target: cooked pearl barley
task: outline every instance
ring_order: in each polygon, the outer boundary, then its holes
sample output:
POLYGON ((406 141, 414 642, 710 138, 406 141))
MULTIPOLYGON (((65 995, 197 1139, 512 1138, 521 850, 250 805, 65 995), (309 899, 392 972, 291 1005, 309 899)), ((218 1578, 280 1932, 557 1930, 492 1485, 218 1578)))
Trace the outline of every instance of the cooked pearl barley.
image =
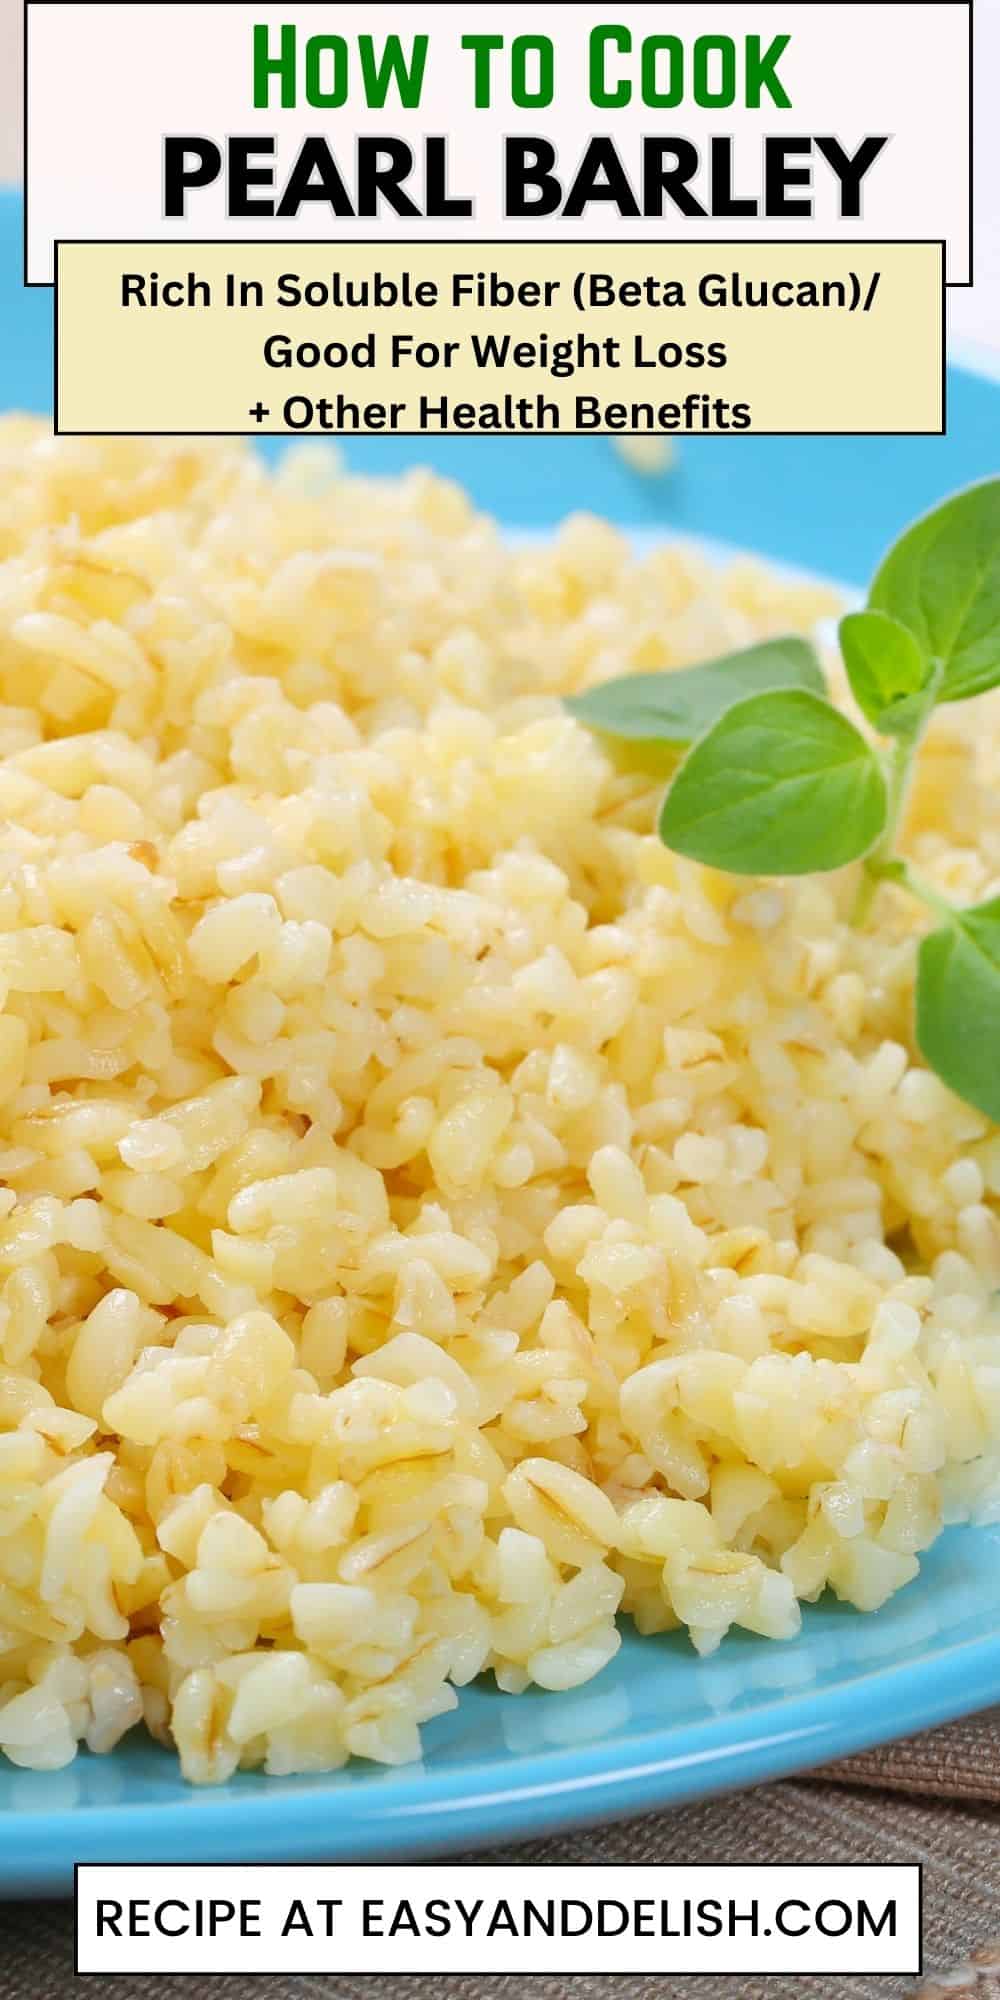
MULTIPOLYGON (((910 941, 888 896, 882 931, 850 929, 851 880, 735 883, 669 855, 654 834, 660 782, 621 761, 563 711, 558 697, 618 671, 663 669, 814 622, 834 608, 830 595, 742 564, 725 574, 671 547, 636 560, 615 530, 581 517, 542 547, 512 551, 453 487, 423 474, 379 485, 297 451, 276 478, 229 444, 48 438, 32 423, 0 427, 0 996, 0 1485, 8 1606, 0 1748, 14 1763, 51 1770, 145 1722, 198 1784, 256 1765, 276 1774, 419 1756, 421 1727, 483 1670, 504 1690, 575 1688, 614 1658, 621 1608, 646 1632, 712 1652, 732 1625, 784 1641, 824 1587, 867 1609, 909 1581, 942 1519, 995 1510, 1000 1462, 1000 1137, 920 1066, 911 1044, 910 941)), ((922 871, 983 897, 1000 871, 1000 736, 983 705, 939 717, 925 749, 908 832, 922 871)))

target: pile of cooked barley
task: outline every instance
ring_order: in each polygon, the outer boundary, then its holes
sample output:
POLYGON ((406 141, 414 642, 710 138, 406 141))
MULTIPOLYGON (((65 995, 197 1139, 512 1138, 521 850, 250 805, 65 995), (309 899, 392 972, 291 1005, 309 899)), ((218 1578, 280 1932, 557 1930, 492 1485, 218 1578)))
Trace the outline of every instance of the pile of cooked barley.
MULTIPOLYGON (((662 668, 817 619, 822 596, 744 564, 722 576, 673 547, 637 561, 611 527, 578 518, 542 549, 511 550, 453 487, 420 474, 382 486, 295 453, 274 480, 241 447, 52 439, 25 421, 0 427, 0 1747, 17 1763, 51 1769, 145 1721, 199 1781, 257 1763, 277 1773, 417 1756, 419 1726, 484 1669, 505 1689, 574 1687, 613 1658, 619 1608, 650 1634, 683 1624, 704 1653, 734 1624, 781 1640, 824 1587, 868 1610, 912 1578, 943 1517, 988 1505, 1000 1464, 1000 1333, 989 1299, 1000 1278, 1000 1137, 912 1059, 909 908, 885 890, 873 935, 845 927, 851 879, 740 885, 672 857, 654 836, 655 783, 615 762, 555 696, 618 671, 662 668)), ((1000 879, 1000 736, 982 739, 958 708, 939 721, 923 761, 911 835, 929 875, 971 897, 1000 879)))

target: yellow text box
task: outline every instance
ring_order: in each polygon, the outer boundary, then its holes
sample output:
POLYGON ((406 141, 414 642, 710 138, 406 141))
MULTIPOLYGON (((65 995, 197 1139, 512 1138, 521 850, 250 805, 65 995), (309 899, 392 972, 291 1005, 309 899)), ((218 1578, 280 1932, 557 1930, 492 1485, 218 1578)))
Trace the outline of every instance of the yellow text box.
POLYGON ((282 434, 494 432, 505 433, 938 433, 944 422, 943 251, 939 244, 348 243, 234 243, 62 243, 57 252, 57 428, 69 432, 282 434))

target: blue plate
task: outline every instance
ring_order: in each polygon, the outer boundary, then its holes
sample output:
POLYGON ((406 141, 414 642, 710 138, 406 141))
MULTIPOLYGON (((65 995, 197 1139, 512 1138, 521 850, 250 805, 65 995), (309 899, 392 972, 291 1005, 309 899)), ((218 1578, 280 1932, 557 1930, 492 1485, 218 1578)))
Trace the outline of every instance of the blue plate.
MULTIPOLYGON (((576 1694, 504 1696, 484 1684, 464 1691, 457 1711, 426 1727, 424 1762, 395 1771, 359 1765, 325 1778, 269 1779, 246 1773, 219 1790, 195 1791, 182 1785, 172 1756, 148 1742, 129 1742, 108 1758, 83 1757, 54 1775, 0 1769, 0 1889, 9 1894, 66 1890, 76 1861, 351 1860, 422 1853, 527 1835, 666 1805, 788 1773, 1000 1701, 1000 1529, 949 1530, 926 1559, 919 1580, 876 1615, 864 1618, 832 1602, 807 1610, 802 1638, 786 1646, 735 1634, 711 1660, 699 1661, 681 1635, 642 1640, 629 1631, 616 1662, 576 1694)), ((684 442, 676 471, 661 483, 633 478, 603 439, 369 440, 346 445, 348 460, 362 470, 389 473, 422 461, 463 482, 479 504, 519 527, 542 528, 582 505, 636 529, 710 536, 861 584, 900 525, 951 489, 1000 468, 1000 386, 955 369, 949 377, 949 435, 941 439, 707 439, 684 442)), ((21 204, 0 199, 1 406, 51 410, 51 294, 21 290, 21 204)))
POLYGON ((7 1895, 68 1890, 74 1861, 236 1862, 397 1858, 536 1834, 668 1805, 780 1776, 957 1716, 1000 1699, 1000 1530, 949 1530, 927 1558, 919 1580, 878 1613, 864 1617, 831 1601, 806 1610, 803 1636, 784 1646, 735 1633, 712 1659, 700 1662, 680 1633, 642 1640, 629 1630, 616 1661, 584 1689, 570 1694, 503 1696, 484 1683, 462 1691, 458 1710, 426 1726, 424 1762, 391 1771, 357 1763, 329 1777, 272 1779, 246 1772, 218 1790, 186 1788, 169 1751, 131 1738, 108 1757, 81 1756, 65 1771, 49 1774, 4 1769, 0 1779, 0 1884, 7 1895))

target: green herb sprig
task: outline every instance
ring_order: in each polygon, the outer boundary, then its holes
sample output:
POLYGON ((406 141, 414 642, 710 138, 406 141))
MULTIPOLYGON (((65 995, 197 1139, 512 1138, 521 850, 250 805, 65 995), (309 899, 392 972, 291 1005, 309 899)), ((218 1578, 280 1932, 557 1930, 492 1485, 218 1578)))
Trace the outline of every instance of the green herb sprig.
POLYGON ((970 909, 953 906, 920 878, 896 846, 920 742, 938 704, 969 699, 1000 684, 1000 478, 961 491, 908 528, 883 559, 870 588, 867 606, 842 618, 838 635, 853 697, 877 742, 831 703, 816 651, 801 637, 778 638, 686 670, 622 677, 567 700, 568 710, 599 733, 628 742, 658 767, 666 754, 684 755, 659 812, 659 836, 670 849, 732 874, 789 876, 834 870, 859 859, 863 865, 852 921, 868 921, 880 884, 891 881, 931 908, 937 924, 918 945, 915 1038, 926 1061, 961 1098, 1000 1122, 1000 895, 970 909))

